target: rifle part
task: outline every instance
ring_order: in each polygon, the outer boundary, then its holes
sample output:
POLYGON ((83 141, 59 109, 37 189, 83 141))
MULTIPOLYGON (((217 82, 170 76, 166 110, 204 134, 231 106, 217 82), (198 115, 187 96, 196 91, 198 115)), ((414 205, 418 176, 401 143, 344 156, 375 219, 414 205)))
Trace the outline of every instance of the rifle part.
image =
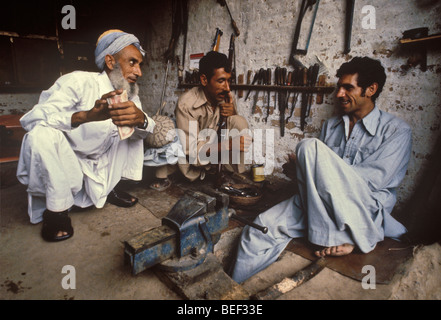
POLYGON ((226 7, 228 12, 231 19, 231 23, 234 31, 237 37, 238 36, 240 35, 240 32, 234 19, 233 18, 229 8, 226 2, 226 0, 217 0, 217 1, 221 6, 225 6, 226 7))

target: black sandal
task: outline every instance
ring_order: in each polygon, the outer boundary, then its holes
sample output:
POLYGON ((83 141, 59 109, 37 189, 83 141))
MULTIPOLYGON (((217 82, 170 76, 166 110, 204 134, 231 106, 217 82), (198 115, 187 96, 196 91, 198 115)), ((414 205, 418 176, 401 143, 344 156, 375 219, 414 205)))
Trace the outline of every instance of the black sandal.
POLYGON ((138 199, 123 191, 113 189, 109 194, 106 201, 109 203, 119 207, 131 207, 135 205, 138 201, 138 199))
POLYGON ((55 242, 65 240, 73 236, 73 228, 71 224, 71 220, 68 216, 68 211, 58 212, 53 212, 46 209, 43 214, 43 225, 41 234, 44 240, 51 242, 55 242), (62 236, 57 236, 59 231, 63 232, 67 232, 67 234, 62 236))

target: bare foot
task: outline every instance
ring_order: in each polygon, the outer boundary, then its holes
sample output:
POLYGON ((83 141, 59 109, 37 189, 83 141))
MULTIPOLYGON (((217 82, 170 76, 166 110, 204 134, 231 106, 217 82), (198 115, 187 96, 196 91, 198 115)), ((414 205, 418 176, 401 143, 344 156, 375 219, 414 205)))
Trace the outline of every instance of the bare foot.
POLYGON ((316 251, 315 250, 315 255, 319 257, 332 256, 342 256, 350 254, 353 250, 354 249, 354 245, 350 244, 342 244, 342 245, 323 248, 322 250, 316 251))
POLYGON ((163 191, 167 189, 171 186, 171 180, 167 178, 163 179, 159 179, 159 178, 150 185, 150 188, 159 191, 163 191))
POLYGON ((68 233, 64 231, 59 231, 56 236, 57 237, 61 237, 67 235, 68 233))

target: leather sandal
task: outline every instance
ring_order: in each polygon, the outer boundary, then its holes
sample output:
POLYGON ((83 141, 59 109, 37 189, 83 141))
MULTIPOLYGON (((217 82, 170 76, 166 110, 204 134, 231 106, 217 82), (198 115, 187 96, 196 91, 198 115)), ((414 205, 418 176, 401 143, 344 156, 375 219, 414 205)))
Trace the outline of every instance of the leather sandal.
POLYGON ((64 240, 68 239, 73 236, 73 228, 71 224, 71 220, 68 216, 68 211, 58 212, 53 212, 49 210, 45 210, 43 214, 43 224, 41 233, 44 240, 51 242, 55 242, 64 240), (65 232, 68 234, 61 236, 56 236, 60 232, 65 232))
POLYGON ((106 201, 109 203, 119 207, 131 207, 135 205, 138 201, 138 199, 123 191, 113 189, 109 194, 106 201))

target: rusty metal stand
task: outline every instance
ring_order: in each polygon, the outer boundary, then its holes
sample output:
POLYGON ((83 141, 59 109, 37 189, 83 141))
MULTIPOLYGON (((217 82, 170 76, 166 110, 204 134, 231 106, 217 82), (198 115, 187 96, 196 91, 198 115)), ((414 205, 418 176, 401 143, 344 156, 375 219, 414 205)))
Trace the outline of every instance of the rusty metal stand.
POLYGON ((250 295, 244 288, 234 281, 226 274, 217 258, 210 252, 202 264, 190 270, 179 272, 167 272, 155 267, 154 270, 156 275, 173 290, 185 299, 192 300, 248 300, 250 295))

